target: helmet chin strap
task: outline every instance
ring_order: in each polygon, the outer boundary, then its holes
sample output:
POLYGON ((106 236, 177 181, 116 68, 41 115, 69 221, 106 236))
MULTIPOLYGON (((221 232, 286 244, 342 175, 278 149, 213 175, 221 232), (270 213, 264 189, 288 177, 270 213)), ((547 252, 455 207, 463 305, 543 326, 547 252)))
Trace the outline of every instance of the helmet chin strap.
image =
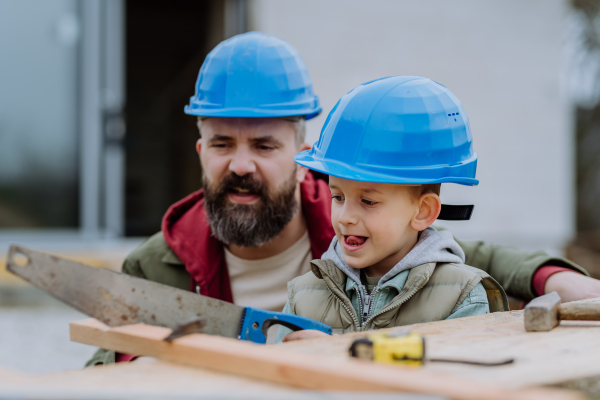
POLYGON ((437 219, 439 220, 458 221, 470 220, 474 209, 474 205, 450 205, 442 204, 440 213, 437 219))

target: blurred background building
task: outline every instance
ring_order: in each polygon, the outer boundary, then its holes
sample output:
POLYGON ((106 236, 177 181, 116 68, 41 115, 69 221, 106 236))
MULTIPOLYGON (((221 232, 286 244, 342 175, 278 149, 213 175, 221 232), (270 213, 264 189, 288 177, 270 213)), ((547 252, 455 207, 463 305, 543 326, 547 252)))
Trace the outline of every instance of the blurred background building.
MULTIPOLYGON (((443 186, 441 199, 448 204, 476 204, 471 222, 445 223, 461 239, 480 239, 530 250, 544 249, 554 254, 565 253, 598 276, 600 255, 600 171, 600 4, 590 0, 401 1, 315 0, 0 0, 0 254, 13 242, 117 269, 126 253, 160 229, 160 221, 168 206, 200 187, 201 172, 194 146, 198 136, 194 118, 183 114, 205 55, 221 40, 252 29, 272 34, 290 42, 305 60, 324 110, 321 116, 307 123, 309 143, 316 141, 325 118, 338 99, 358 84, 383 76, 409 74, 427 76, 449 87, 461 100, 470 117, 476 152, 479 156, 479 187, 443 186)), ((13 340, 11 347, 0 345, 0 360, 15 359, 14 331, 39 315, 38 311, 11 313, 0 306, 0 321, 13 321, 0 338, 0 344, 13 340)), ((23 297, 16 280, 0 270, 0 305, 49 304, 42 294, 23 297)), ((65 347, 74 357, 49 364, 54 368, 77 367, 91 350, 67 347, 65 327, 65 347)), ((4 365, 28 369, 24 360, 4 365)), ((56 321, 75 316, 64 309, 56 321)), ((26 351, 27 342, 22 336, 22 351, 26 351)))

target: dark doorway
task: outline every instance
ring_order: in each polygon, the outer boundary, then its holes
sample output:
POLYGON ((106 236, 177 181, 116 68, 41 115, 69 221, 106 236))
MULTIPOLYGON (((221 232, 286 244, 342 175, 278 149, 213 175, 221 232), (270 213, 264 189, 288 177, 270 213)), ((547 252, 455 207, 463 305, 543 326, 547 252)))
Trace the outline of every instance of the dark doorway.
POLYGON ((126 159, 126 236, 147 236, 159 231, 162 216, 171 204, 201 187, 201 172, 195 146, 198 136, 196 118, 183 113, 184 106, 194 93, 194 86, 199 69, 208 52, 224 38, 224 2, 216 0, 209 1, 185 0, 126 0, 126 122, 127 132, 125 141, 126 159))
POLYGON ((568 258, 584 267, 594 278, 600 278, 600 209, 598 205, 600 201, 600 67, 596 61, 600 55, 600 3, 593 0, 571 0, 572 13, 577 16, 578 24, 567 24, 566 37, 570 47, 577 50, 576 56, 571 59, 570 73, 580 82, 585 82, 586 90, 578 88, 578 92, 589 92, 587 96, 582 96, 575 101, 575 118, 576 128, 575 132, 576 188, 577 236, 566 248, 566 254, 568 258))

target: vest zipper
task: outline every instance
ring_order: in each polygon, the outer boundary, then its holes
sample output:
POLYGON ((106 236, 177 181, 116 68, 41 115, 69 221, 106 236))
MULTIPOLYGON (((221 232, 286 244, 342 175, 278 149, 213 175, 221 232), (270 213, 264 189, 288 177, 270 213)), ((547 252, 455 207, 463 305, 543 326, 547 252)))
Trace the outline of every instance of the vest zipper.
MULTIPOLYGON (((346 311, 350 316, 356 327, 360 330, 360 326, 361 326, 356 313, 354 309, 347 306, 341 297, 333 290, 332 290, 331 286, 338 286, 332 283, 331 281, 331 283, 327 280, 325 280, 325 282, 328 287, 330 291, 334 296, 340 303, 341 305, 346 311)), ((342 292, 344 292, 343 290, 338 287, 335 287, 342 292)))
POLYGON ((404 300, 392 306, 393 307, 384 308, 367 320, 363 325, 364 326, 378 316, 384 313, 399 307, 406 302, 416 294, 420 289, 419 285, 416 286, 408 296, 404 298, 404 300))
POLYGON ((366 288, 361 284, 359 287, 359 299, 361 306, 361 310, 362 320, 363 324, 360 326, 364 325, 365 321, 367 321, 370 311, 371 298, 366 291, 366 288), (360 297, 364 296, 364 298, 360 297))
MULTIPOLYGON (((403 301, 391 307, 385 308, 381 310, 363 323, 362 326, 355 316, 354 310, 350 310, 348 306, 344 302, 336 293, 332 291, 332 293, 342 306, 348 313, 352 319, 359 328, 358 332, 359 331, 364 331, 363 327, 369 322, 373 320, 376 317, 384 313, 394 309, 400 306, 409 300, 417 293, 420 288, 421 287, 417 286, 411 292, 403 301)), ((372 307, 373 301, 371 301, 368 310, 367 315, 372 311, 372 307)), ((372 292, 373 296, 379 291, 375 290, 372 292)), ((361 292, 359 289, 359 297, 361 296, 361 292)), ((361 304, 362 307, 362 299, 359 299, 361 304)))
POLYGON ((372 310, 374 302, 374 296, 378 293, 378 289, 374 288, 370 296, 363 285, 361 285, 359 292, 358 290, 359 296, 359 301, 361 305, 361 310, 363 325, 368 320, 372 310), (361 298, 361 292, 365 299, 364 302, 361 298))
MULTIPOLYGON (((378 289, 374 289, 372 292, 371 299, 369 303, 369 306, 367 318, 371 314, 374 302, 374 299, 376 295, 379 291, 378 289)), ((367 321, 368 319, 364 320, 367 321)))
POLYGON ((360 290, 358 290, 359 298, 359 302, 361 305, 361 313, 362 317, 363 325, 367 322, 372 311, 375 296, 379 291, 379 287, 377 286, 374 288, 370 295, 368 295, 365 285, 359 285, 360 290), (365 301, 363 302, 361 295, 361 291, 363 296, 365 296, 365 301))
POLYGON ((338 295, 332 292, 336 298, 340 303, 342 306, 348 313, 351 317, 356 326, 358 326, 360 330, 360 324, 360 323, 356 317, 355 314, 354 310, 351 310, 338 295))

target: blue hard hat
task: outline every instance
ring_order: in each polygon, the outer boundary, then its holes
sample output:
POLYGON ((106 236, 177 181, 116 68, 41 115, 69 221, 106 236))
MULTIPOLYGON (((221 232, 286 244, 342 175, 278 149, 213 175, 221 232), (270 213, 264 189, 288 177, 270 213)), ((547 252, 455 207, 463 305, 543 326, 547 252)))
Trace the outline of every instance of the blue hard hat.
POLYGON ((318 98, 313 92, 312 84, 306 66, 298 53, 290 44, 276 37, 256 32, 251 32, 235 36, 220 43, 208 54, 200 70, 196 83, 195 95, 190 98, 190 104, 184 108, 185 114, 207 117, 271 117, 304 116, 308 119, 315 117, 321 112, 318 98))
POLYGON ((297 154, 295 160, 299 164, 322 173, 351 180, 399 184, 429 184, 451 182, 467 185, 476 185, 480 182, 475 179, 477 156, 473 149, 468 117, 460 101, 445 87, 427 78, 416 76, 396 76, 379 79, 360 85, 342 97, 327 117, 318 141, 311 149, 297 154))

